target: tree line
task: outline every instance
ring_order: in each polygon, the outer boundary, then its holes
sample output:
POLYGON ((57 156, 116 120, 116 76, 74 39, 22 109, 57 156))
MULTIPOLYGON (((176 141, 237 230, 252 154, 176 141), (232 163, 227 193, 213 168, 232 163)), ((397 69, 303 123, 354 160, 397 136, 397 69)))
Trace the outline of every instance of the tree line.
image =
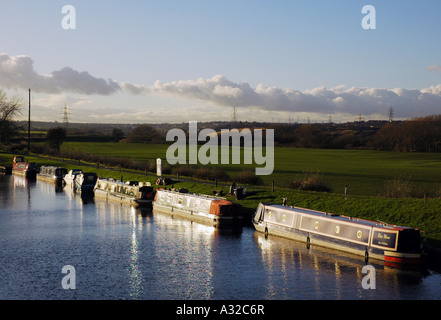
MULTIPOLYGON (((373 127, 359 122, 351 125, 345 124, 292 124, 230 123, 231 128, 224 128, 229 129, 235 128, 239 129, 243 126, 251 129, 264 127, 268 129, 274 129, 276 146, 307 148, 347 149, 364 149, 385 150, 401 152, 441 152, 441 115, 432 115, 403 121, 391 122, 382 125, 373 127)), ((20 128, 14 120, 21 112, 22 105, 20 99, 9 99, 0 88, 0 145, 4 148, 9 145, 11 141, 18 136, 18 131, 26 128, 20 128)), ((111 134, 113 142, 130 143, 165 143, 167 130, 162 129, 146 124, 142 124, 126 133, 116 127, 111 134)), ((47 129, 46 139, 48 147, 54 151, 58 151, 60 146, 69 134, 62 127, 47 129)))
POLYGON ((276 143, 280 146, 287 146, 303 148, 346 149, 364 149, 381 150, 403 152, 441 152, 441 115, 432 115, 430 116, 402 121, 390 122, 376 128, 361 125, 343 126, 334 126, 319 124, 305 124, 294 127, 286 125, 279 125, 275 127, 276 131, 275 136, 276 143))

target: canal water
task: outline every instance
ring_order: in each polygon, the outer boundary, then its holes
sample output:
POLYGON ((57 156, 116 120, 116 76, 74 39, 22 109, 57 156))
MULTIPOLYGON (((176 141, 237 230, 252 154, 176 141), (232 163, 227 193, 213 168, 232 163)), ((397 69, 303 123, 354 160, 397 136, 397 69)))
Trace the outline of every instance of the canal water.
POLYGON ((437 300, 441 298, 441 274, 432 270, 405 270, 389 267, 380 262, 367 262, 373 269, 372 277, 368 282, 363 268, 366 264, 363 258, 315 247, 307 248, 305 244, 270 236, 266 238, 247 225, 237 232, 221 232, 211 227, 156 212, 141 212, 124 205, 111 204, 95 199, 82 199, 68 188, 64 190, 42 181, 31 182, 19 176, 0 174, 0 299, 5 300, 55 300, 137 299, 162 300, 284 300, 302 299, 323 300, 347 299, 352 300, 393 300, 410 299, 437 300))

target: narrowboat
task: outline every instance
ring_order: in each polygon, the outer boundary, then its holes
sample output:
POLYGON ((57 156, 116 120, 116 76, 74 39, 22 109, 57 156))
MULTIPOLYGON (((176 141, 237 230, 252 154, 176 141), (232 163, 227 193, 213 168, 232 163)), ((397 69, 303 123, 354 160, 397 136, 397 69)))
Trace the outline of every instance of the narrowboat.
POLYGON ((52 183, 61 184, 65 175, 67 174, 67 170, 66 168, 51 166, 41 166, 37 175, 37 179, 40 180, 52 183))
POLYGON ((75 176, 74 183, 74 189, 77 193, 86 194, 93 194, 93 192, 96 182, 98 178, 96 173, 88 173, 84 172, 75 176))
POLYGON ((94 188, 95 198, 101 198, 107 201, 117 202, 123 204, 128 204, 136 208, 140 208, 151 207, 155 192, 154 188, 147 182, 128 181, 124 183, 124 182, 118 180, 103 178, 99 178, 94 188))
POLYGON ((66 185, 70 185, 72 186, 74 185, 74 181, 77 175, 83 173, 83 170, 79 169, 72 169, 64 176, 63 181, 66 185))
POLYGON ((223 198, 206 195, 195 194, 163 189, 158 189, 153 204, 153 210, 174 215, 179 216, 216 227, 233 227, 242 226, 243 220, 242 210, 240 205, 223 198))
POLYGON ((22 156, 15 156, 13 160, 12 173, 15 174, 19 175, 24 176, 27 178, 36 178, 37 171, 37 167, 35 163, 31 162, 27 162, 25 158, 22 156))
POLYGON ((253 225, 258 232, 280 236, 305 242, 309 245, 316 245, 331 248, 364 256, 367 262, 369 258, 381 260, 393 264, 423 264, 425 255, 419 229, 391 225, 381 222, 376 222, 350 217, 302 208, 268 203, 260 203, 252 219, 253 225))

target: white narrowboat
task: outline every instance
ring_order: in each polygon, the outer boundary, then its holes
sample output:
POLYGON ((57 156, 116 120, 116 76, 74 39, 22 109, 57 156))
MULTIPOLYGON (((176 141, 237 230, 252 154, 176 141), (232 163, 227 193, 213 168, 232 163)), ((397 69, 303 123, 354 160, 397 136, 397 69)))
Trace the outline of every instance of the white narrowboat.
POLYGON ((206 224, 221 228, 224 227, 235 227, 242 226, 243 220, 242 210, 240 205, 224 198, 215 197, 207 195, 194 194, 162 189, 158 189, 153 204, 153 210, 182 217, 206 224))
POLYGON ((66 168, 51 166, 41 166, 37 175, 37 179, 43 181, 51 183, 60 184, 62 183, 64 177, 67 173, 67 169, 66 168))
POLYGON ((130 205, 136 208, 140 208, 151 207, 155 193, 154 189, 149 182, 144 182, 130 181, 124 182, 112 179, 99 178, 96 183, 94 188, 95 198, 105 199, 107 201, 117 202, 130 205))
POLYGON ((419 229, 392 225, 317 211, 303 208, 267 203, 260 203, 255 213, 252 221, 256 230, 263 233, 284 237, 305 242, 309 245, 316 245, 331 248, 364 256, 366 260, 370 258, 382 260, 390 264, 422 264, 425 256, 419 229))

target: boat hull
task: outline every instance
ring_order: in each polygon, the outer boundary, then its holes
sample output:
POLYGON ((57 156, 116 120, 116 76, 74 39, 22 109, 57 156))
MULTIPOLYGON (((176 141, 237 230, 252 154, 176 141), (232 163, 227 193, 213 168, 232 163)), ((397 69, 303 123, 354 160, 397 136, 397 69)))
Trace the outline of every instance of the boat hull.
POLYGON ((218 227, 220 223, 214 216, 206 215, 199 213, 189 211, 171 207, 153 203, 153 212, 159 212, 169 214, 173 216, 177 216, 197 222, 211 226, 218 227))
POLYGON ((120 194, 116 193, 108 192, 103 190, 97 189, 95 189, 95 198, 103 199, 107 201, 123 204, 132 206, 136 208, 147 208, 152 206, 152 204, 153 200, 141 199, 136 199, 138 198, 124 196, 120 194))
POLYGON ((57 184, 61 184, 63 180, 63 177, 46 176, 44 175, 37 174, 37 180, 43 181, 48 183, 57 184))
POLYGON ((13 169, 12 171, 12 175, 13 174, 21 176, 28 178, 36 178, 37 173, 35 172, 37 171, 29 170, 17 170, 13 169))

